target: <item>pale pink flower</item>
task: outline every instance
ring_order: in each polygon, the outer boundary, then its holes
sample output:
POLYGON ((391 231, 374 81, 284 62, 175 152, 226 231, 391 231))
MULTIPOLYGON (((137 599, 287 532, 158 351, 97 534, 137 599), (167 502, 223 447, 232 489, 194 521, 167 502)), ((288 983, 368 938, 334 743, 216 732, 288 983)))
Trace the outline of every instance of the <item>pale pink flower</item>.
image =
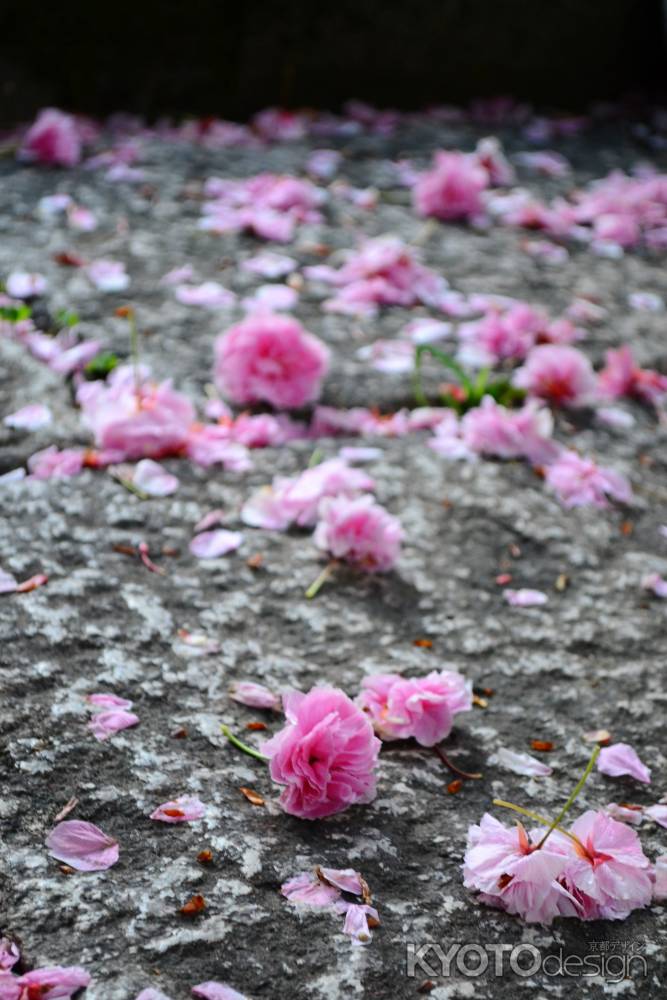
POLYGON ((119 853, 118 842, 104 833, 100 828, 89 822, 77 820, 66 820, 56 825, 47 836, 46 844, 52 856, 79 871, 98 871, 108 869, 118 861, 119 853))
POLYGON ((96 739, 100 741, 104 741, 120 731, 135 726, 140 722, 139 717, 135 714, 126 710, 118 708, 114 708, 97 713, 91 720, 88 725, 96 739))
POLYGON ((175 298, 183 304, 197 306, 213 310, 220 309, 228 309, 232 307, 236 300, 235 294, 215 281, 208 281, 198 285, 177 284, 175 291, 175 298))
POLYGON ((527 922, 549 924, 561 911, 561 900, 572 898, 558 882, 567 864, 567 856, 555 852, 548 840, 544 848, 536 851, 521 823, 509 830, 489 814, 485 814, 478 826, 472 825, 468 831, 468 840, 463 869, 465 886, 481 892, 480 900, 487 904, 520 916, 527 922))
POLYGON ((458 152, 446 152, 442 151, 435 154, 433 168, 421 174, 413 190, 415 208, 419 215, 435 217, 444 221, 467 219, 480 215, 483 207, 480 194, 488 187, 489 179, 487 171, 479 165, 475 157, 458 152))
POLYGON ((144 459, 138 462, 132 473, 132 483, 137 488, 150 496, 163 497, 173 494, 178 488, 180 484, 179 479, 174 475, 168 472, 158 463, 150 459, 144 459))
POLYGON ((374 736, 371 724, 362 711, 341 691, 330 688, 314 688, 306 695, 293 691, 283 696, 286 726, 263 746, 263 751, 270 759, 270 773, 274 781, 285 786, 280 799, 285 812, 302 818, 317 819, 342 811, 350 805, 372 801, 376 793, 375 769, 381 742, 374 736))
POLYGON ((226 331, 216 342, 215 379, 220 391, 239 404, 267 402, 277 408, 295 408, 311 402, 319 396, 322 381, 328 368, 329 352, 319 340, 305 330, 295 318, 272 314, 252 315, 226 331))
POLYGON ((4 937, 0 939, 0 973, 11 969, 18 961, 20 957, 20 951, 16 943, 4 937))
POLYGON ((87 266, 86 271, 87 276, 99 291, 106 293, 121 292, 129 287, 130 279, 126 272, 124 263, 117 261, 105 259, 100 259, 87 266))
POLYGON ((667 598, 667 581, 657 573, 649 573, 642 580, 642 588, 660 598, 667 598))
POLYGON ((503 597, 509 605, 516 607, 532 607, 546 604, 548 601, 548 596, 544 592, 528 588, 515 589, 507 588, 503 590, 503 597))
POLYGON ((393 568, 400 554, 400 547, 404 534, 399 521, 376 502, 372 496, 365 495, 352 499, 341 496, 322 499, 318 513, 319 518, 314 535, 314 541, 317 547, 328 553, 335 559, 342 559, 367 572, 386 572, 393 568))
POLYGON ((55 966, 33 970, 17 978, 8 973, 4 975, 0 973, 0 1000, 32 1000, 33 996, 39 1000, 63 1000, 63 998, 70 998, 80 990, 88 986, 92 978, 83 968, 55 966))
POLYGON ((369 715, 378 736, 385 741, 413 738, 423 746, 434 746, 449 735, 456 713, 470 710, 472 706, 472 683, 456 671, 434 671, 423 677, 407 679, 395 674, 378 674, 365 678, 362 682, 362 689, 355 702, 369 715))
POLYGON ((226 984, 214 981, 208 981, 192 987, 192 992, 193 996, 207 1000, 248 1000, 248 998, 226 984))
POLYGON ((493 309, 481 320, 461 325, 459 329, 459 336, 463 345, 460 353, 464 361, 475 366, 484 365, 492 365, 507 359, 523 359, 534 345, 538 335, 546 328, 548 321, 545 316, 525 303, 519 303, 503 313, 493 309))
POLYGON ((308 157, 306 161, 306 168, 308 172, 321 180, 328 181, 334 178, 342 161, 343 157, 340 151, 333 149, 315 149, 308 157))
POLYGON ((28 460, 28 467, 31 477, 35 479, 67 478, 78 475, 82 471, 84 459, 84 451, 80 449, 67 449, 59 450, 53 445, 32 455, 28 460))
POLYGON ((517 774, 534 777, 543 777, 552 774, 553 769, 539 760, 524 752, 519 752, 513 751, 505 747, 499 747, 494 755, 495 761, 500 766, 517 774))
POLYGON ((288 901, 318 908, 331 908, 340 898, 340 890, 335 886, 326 884, 310 872, 304 872, 290 879, 281 886, 281 893, 288 901))
POLYGON ((665 307, 665 302, 663 298, 656 293, 639 291, 628 294, 628 303, 631 308, 636 311, 642 311, 656 313, 663 311, 665 307))
POLYGON ((18 158, 28 161, 67 167, 72 167, 78 164, 81 158, 82 146, 80 135, 76 120, 73 116, 54 108, 47 108, 40 111, 35 121, 24 136, 18 158))
POLYGON ((599 389, 604 397, 614 399, 624 396, 636 398, 647 404, 657 406, 667 397, 667 376, 655 371, 638 367, 634 361, 631 349, 627 344, 616 350, 608 351, 606 355, 606 364, 598 375, 599 389))
POLYGON ((640 242, 641 231, 638 221, 629 214, 612 212, 599 215, 593 221, 593 231, 597 240, 608 242, 627 248, 636 246, 640 242))
POLYGON ((576 820, 571 828, 571 833, 577 837, 583 846, 568 844, 573 853, 568 859, 562 883, 583 909, 582 919, 625 919, 633 910, 650 905, 653 889, 650 872, 650 863, 643 853, 639 839, 635 831, 604 813, 589 810, 576 820))
POLYGON ((194 408, 187 398, 173 389, 169 380, 159 384, 147 380, 145 371, 140 373, 139 384, 135 384, 135 374, 131 366, 121 366, 112 372, 106 382, 87 382, 78 387, 77 399, 82 409, 84 421, 93 433, 96 445, 103 450, 116 453, 118 460, 149 457, 156 458, 178 453, 185 448, 195 416, 194 408))
POLYGON ((168 286, 179 285, 191 281, 194 277, 194 270, 191 264, 184 264, 171 270, 163 275, 159 284, 168 286))
POLYGON ((29 404, 3 418, 3 423, 7 426, 14 429, 19 429, 31 431, 39 429, 48 425, 52 422, 52 413, 47 405, 40 403, 29 404))
POLYGON ((595 374, 587 357, 575 348, 568 346, 548 344, 536 347, 532 350, 523 366, 516 371, 513 384, 524 389, 531 395, 559 405, 572 406, 585 406, 593 400, 596 390, 596 381, 595 374))
POLYGON ((579 456, 576 452, 566 449, 561 452, 559 456, 545 471, 545 480, 566 508, 587 505, 603 508, 608 507, 610 499, 625 504, 631 503, 633 499, 631 486, 622 475, 609 468, 598 466, 593 460, 579 456))
POLYGON ((47 280, 42 274, 19 271, 14 271, 7 276, 5 283, 5 288, 8 295, 16 299, 29 299, 44 294, 48 286, 47 280))
POLYGON ((477 454, 483 454, 506 459, 523 457, 534 463, 539 463, 552 460, 558 452, 558 447, 551 439, 553 419, 549 411, 541 407, 534 401, 529 401, 520 409, 513 411, 502 406, 489 396, 484 396, 480 405, 468 411, 461 420, 461 436, 466 447, 477 454))
POLYGON ((279 697, 263 685, 253 682, 243 681, 235 684, 231 692, 231 698, 237 702, 250 707, 280 711, 281 702, 279 697))
POLYGON ((598 770, 603 774, 615 777, 627 775, 631 776, 643 783, 650 784, 651 780, 651 771, 640 759, 633 747, 624 742, 601 748, 597 763, 598 770))
POLYGON ((222 529, 218 529, 199 533, 190 542, 189 549, 192 554, 201 559, 215 559, 234 551, 240 547, 244 540, 243 533, 222 529))
POLYGON ((170 824, 194 821, 202 818, 206 812, 206 807, 196 796, 182 795, 176 799, 167 801, 156 808, 150 815, 150 819, 170 824))

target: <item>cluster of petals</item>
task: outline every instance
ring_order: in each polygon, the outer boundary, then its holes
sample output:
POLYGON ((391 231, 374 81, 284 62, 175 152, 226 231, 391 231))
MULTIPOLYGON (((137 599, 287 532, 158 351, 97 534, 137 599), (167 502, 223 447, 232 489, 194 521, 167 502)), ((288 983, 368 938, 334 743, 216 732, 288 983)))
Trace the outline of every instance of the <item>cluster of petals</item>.
POLYGON ((0 971, 0 1000, 59 1000, 70 998, 79 991, 86 988, 91 983, 91 977, 82 967, 47 966, 16 976, 7 971, 0 971))
POLYGON ((318 520, 314 535, 314 544, 336 560, 343 560, 366 572, 386 572, 392 569, 397 562, 404 533, 399 520, 378 503, 372 495, 365 494, 351 499, 340 495, 322 500, 318 510, 318 520))
POLYGON ((423 677, 407 679, 395 674, 377 674, 364 679, 356 702, 369 717, 378 736, 385 741, 413 738, 422 746, 433 746, 448 736, 456 714, 472 709, 472 682, 455 671, 434 671, 423 677))
POLYGON ((140 721, 138 716, 130 711, 133 705, 132 701, 111 694, 101 693, 88 696, 88 702, 93 706, 94 714, 88 726, 97 740, 104 741, 120 731, 137 725, 140 721))
POLYGON ((441 151, 435 154, 432 167, 419 176, 413 190, 414 205, 418 214, 424 217, 434 217, 443 221, 468 220, 482 215, 484 208, 482 194, 489 185, 490 181, 489 175, 477 156, 455 151, 451 152, 441 151))
POLYGON ((627 397, 634 398, 649 405, 658 406, 667 398, 667 376, 650 369, 643 369, 635 364, 631 349, 627 344, 618 349, 607 351, 605 367, 598 374, 598 385, 601 397, 612 399, 627 397))
POLYGON ((219 234, 246 230, 263 239, 286 243, 292 239, 297 225, 306 222, 318 222, 323 218, 319 209, 326 196, 322 190, 309 181, 292 176, 264 173, 244 180, 211 178, 205 183, 205 198, 200 228, 219 234))
POLYGON ((587 356, 572 346, 557 344, 538 345, 530 352, 525 362, 516 372, 513 379, 515 385, 523 389, 531 396, 559 405, 571 407, 585 406, 593 402, 597 393, 597 379, 587 356))
POLYGON ((241 322, 231 327, 217 339, 215 347, 215 377, 218 388, 227 398, 240 405, 266 402, 279 409, 297 408, 313 401, 319 396, 322 381, 328 368, 329 352, 322 342, 305 330, 295 318, 261 311, 251 315, 241 322))
POLYGON ((555 493, 562 504, 567 508, 591 505, 602 509, 608 507, 612 500, 622 504, 630 504, 634 498, 630 484, 622 474, 610 468, 599 466, 593 459, 584 457, 569 449, 563 449, 555 460, 547 466, 544 473, 546 483, 555 493))
POLYGON ((335 869, 318 866, 314 873, 304 872, 285 882, 281 887, 281 893, 290 903, 328 910, 345 915, 342 932, 350 936, 354 945, 366 945, 372 938, 371 928, 379 925, 379 916, 376 909, 370 905, 368 886, 360 874, 352 869, 335 869), (360 897, 361 901, 348 899, 349 896, 360 897))
POLYGON ((576 840, 556 831, 539 847, 545 830, 525 831, 520 823, 510 829, 486 813, 479 824, 470 827, 463 869, 465 886, 479 892, 482 902, 519 916, 527 922, 549 924, 558 916, 574 917, 581 920, 624 919, 634 910, 649 905, 652 897, 651 865, 644 855, 636 832, 602 812, 587 811, 575 822, 570 831, 576 840))
MULTIPOLYGON (((519 409, 511 410, 499 404, 490 396, 484 396, 479 406, 468 411, 461 420, 458 434, 466 449, 473 454, 506 459, 524 458, 533 463, 544 463, 554 459, 560 450, 552 438, 553 418, 550 412, 531 399, 519 409)), ((430 445, 436 450, 442 450, 438 445, 442 440, 445 429, 451 434, 452 428, 444 428, 439 434, 436 426, 436 434, 430 445)))
POLYGON ((462 362, 475 367, 491 366, 508 360, 513 361, 525 359, 535 346, 543 343, 568 344, 581 337, 582 331, 566 318, 552 320, 541 310, 525 302, 510 302, 505 310, 493 302, 482 319, 462 324, 459 328, 458 333, 460 343, 459 356, 462 362))
POLYGON ((439 307, 449 287, 445 279, 421 263, 414 248, 408 246, 398 237, 389 234, 365 241, 356 251, 347 251, 342 267, 337 269, 328 265, 318 265, 305 268, 303 273, 309 278, 338 288, 336 296, 325 301, 323 307, 325 311, 353 314, 373 315, 379 306, 395 306, 411 307, 418 304, 439 307))
POLYGON ((262 746, 262 751, 270 760, 270 773, 273 780, 284 787, 279 801, 286 813, 305 819, 317 819, 337 813, 355 804, 372 802, 376 793, 376 767, 380 744, 366 715, 341 690, 319 686, 306 694, 292 691, 283 696, 286 726, 262 746))
POLYGON ((81 130, 75 117, 71 115, 54 108, 44 108, 38 115, 35 121, 24 135, 19 152, 19 158, 26 161, 58 166, 73 167, 80 162, 82 151, 82 139, 81 130))

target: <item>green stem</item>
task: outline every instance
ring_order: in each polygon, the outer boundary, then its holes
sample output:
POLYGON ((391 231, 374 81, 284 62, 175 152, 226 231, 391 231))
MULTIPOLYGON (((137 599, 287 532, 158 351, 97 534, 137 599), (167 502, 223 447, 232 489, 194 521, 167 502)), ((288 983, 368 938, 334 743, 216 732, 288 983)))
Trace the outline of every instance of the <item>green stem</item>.
POLYGON ((413 375, 413 383, 415 399, 422 406, 428 405, 428 400, 424 393, 421 374, 422 360, 424 354, 428 354, 436 360, 444 367, 453 372, 459 379, 469 398, 474 395, 474 386, 461 366, 452 357, 429 344, 422 344, 417 347, 415 353, 415 361, 413 375))
POLYGON ((564 806, 540 842, 537 848, 541 848, 554 829, 558 826, 575 801, 586 782, 594 766, 600 751, 600 746, 596 745, 584 772, 569 797, 564 806))
MULTIPOLYGON (((498 799, 493 799, 493 805, 506 808, 539 822, 541 825, 550 827, 557 830, 568 837, 580 846, 583 846, 577 837, 556 823, 553 825, 551 820, 531 811, 504 800, 498 799)), ((538 846, 538 848, 542 846, 543 840, 538 846)))
POLYGON ((135 495, 143 501, 151 500, 151 496, 137 487, 128 479, 121 477, 117 477, 117 481, 127 490, 135 495))
POLYGON ((305 592, 305 597, 308 599, 313 599, 317 594, 323 585, 332 574, 338 565, 337 560, 331 560, 305 592))
POLYGON ((270 759, 253 748, 239 740, 231 731, 227 725, 223 724, 221 730, 224 736, 236 747, 248 755, 266 763, 270 759))

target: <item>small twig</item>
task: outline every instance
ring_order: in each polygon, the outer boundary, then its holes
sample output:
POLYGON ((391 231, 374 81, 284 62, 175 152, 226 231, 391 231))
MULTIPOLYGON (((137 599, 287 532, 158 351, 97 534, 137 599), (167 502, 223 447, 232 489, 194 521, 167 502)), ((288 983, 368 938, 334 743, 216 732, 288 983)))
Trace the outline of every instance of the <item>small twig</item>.
POLYGON ((441 748, 440 746, 436 745, 432 748, 445 766, 453 773, 463 778, 478 780, 482 778, 483 776, 481 772, 467 772, 455 766, 441 748))

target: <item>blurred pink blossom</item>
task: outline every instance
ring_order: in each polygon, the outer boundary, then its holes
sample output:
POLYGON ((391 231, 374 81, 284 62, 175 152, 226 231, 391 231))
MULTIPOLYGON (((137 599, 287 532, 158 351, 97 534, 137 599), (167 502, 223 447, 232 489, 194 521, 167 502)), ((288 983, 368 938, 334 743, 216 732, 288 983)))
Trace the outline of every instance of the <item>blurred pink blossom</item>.
POLYGON ((404 534, 399 521, 376 502, 372 496, 366 494, 352 499, 341 496, 326 498, 320 503, 314 538, 315 545, 335 559, 341 559, 367 572, 386 572, 394 567, 400 553, 400 547, 404 534))

